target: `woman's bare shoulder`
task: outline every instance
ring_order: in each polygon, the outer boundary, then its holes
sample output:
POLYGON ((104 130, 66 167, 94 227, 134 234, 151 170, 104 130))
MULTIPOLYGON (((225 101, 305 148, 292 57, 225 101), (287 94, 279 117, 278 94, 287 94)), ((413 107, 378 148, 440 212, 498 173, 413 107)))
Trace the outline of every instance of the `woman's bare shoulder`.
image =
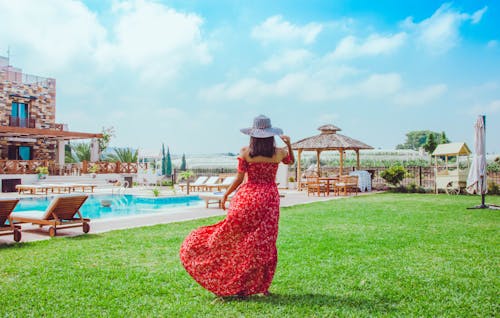
POLYGON ((243 159, 247 160, 247 159, 249 155, 249 151, 248 147, 242 147, 240 151, 240 153, 238 157, 239 157, 243 159))

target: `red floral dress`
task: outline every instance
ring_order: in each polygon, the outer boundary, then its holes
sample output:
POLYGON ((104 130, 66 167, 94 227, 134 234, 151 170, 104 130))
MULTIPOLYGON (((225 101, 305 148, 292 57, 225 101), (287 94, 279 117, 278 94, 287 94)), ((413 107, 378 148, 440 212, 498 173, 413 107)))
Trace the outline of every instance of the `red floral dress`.
MULTIPOLYGON (((227 296, 236 295, 245 296, 260 293, 266 293, 272 281, 277 263, 277 254, 276 243, 278 231, 279 209, 279 196, 275 180, 276 172, 278 167, 278 163, 250 163, 239 157, 238 172, 248 173, 248 181, 240 186, 230 203, 227 216, 224 220, 216 224, 199 228, 190 233, 181 246, 180 255, 181 262, 189 274, 201 285, 208 290, 219 296, 227 296)), ((286 157, 282 162, 289 163, 290 158, 286 157)))

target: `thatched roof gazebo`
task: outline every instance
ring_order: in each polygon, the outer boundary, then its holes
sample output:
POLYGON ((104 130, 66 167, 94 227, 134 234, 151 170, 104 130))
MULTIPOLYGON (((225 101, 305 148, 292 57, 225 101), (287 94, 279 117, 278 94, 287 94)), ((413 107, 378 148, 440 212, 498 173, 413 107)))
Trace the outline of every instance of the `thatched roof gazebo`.
POLYGON ((340 155, 340 174, 342 174, 343 166, 343 159, 344 151, 348 150, 352 150, 356 152, 357 164, 357 170, 360 166, 359 155, 359 149, 372 149, 374 148, 362 142, 346 136, 336 133, 342 130, 334 125, 323 125, 318 128, 321 132, 320 134, 300 140, 292 144, 292 149, 297 150, 298 151, 297 170, 297 176, 300 184, 300 176, 301 172, 300 161, 302 151, 315 151, 317 155, 317 164, 318 174, 320 174, 320 156, 321 152, 330 150, 339 151, 340 155))

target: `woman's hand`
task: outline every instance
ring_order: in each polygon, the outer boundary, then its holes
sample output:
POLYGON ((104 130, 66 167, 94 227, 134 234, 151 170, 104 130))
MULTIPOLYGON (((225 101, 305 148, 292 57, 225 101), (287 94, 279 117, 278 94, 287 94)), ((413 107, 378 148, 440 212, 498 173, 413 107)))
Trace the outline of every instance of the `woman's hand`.
POLYGON ((283 141, 288 147, 291 144, 290 137, 285 135, 281 135, 279 136, 283 141))
POLYGON ((295 161, 293 150, 291 145, 291 141, 289 136, 284 135, 280 135, 280 137, 286 145, 287 146, 287 150, 286 151, 290 159, 288 165, 293 164, 295 161))

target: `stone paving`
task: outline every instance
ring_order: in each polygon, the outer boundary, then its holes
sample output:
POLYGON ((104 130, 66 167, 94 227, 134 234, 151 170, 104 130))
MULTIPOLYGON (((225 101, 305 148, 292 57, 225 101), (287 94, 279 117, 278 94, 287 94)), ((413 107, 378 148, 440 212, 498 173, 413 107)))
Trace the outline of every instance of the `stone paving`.
MULTIPOLYGON (((213 216, 225 215, 227 211, 214 207, 207 208, 203 205, 200 206, 168 208, 153 214, 145 214, 132 216, 92 220, 90 233, 100 233, 117 230, 175 222, 179 222, 196 219, 205 218, 213 216)), ((280 190, 280 194, 282 194, 280 206, 283 207, 314 202, 341 199, 345 199, 349 197, 328 196, 326 197, 308 196, 305 191, 280 190)), ((22 238, 21 242, 27 242, 50 239, 47 226, 42 229, 30 224, 22 224, 22 238)), ((83 234, 81 227, 58 230, 56 237, 74 236, 83 234)), ((151 195, 151 189, 137 189, 128 189, 126 193, 131 194, 142 195, 146 194, 151 195)), ((0 236, 0 245, 14 243, 12 235, 0 236)), ((1 193, 0 198, 16 198, 20 197, 17 193, 1 193)), ((110 193, 109 189, 97 191, 97 193, 110 193)), ((376 192, 361 193, 358 195, 368 195, 376 192)), ((28 195, 22 195, 21 197, 28 197, 28 195)))

